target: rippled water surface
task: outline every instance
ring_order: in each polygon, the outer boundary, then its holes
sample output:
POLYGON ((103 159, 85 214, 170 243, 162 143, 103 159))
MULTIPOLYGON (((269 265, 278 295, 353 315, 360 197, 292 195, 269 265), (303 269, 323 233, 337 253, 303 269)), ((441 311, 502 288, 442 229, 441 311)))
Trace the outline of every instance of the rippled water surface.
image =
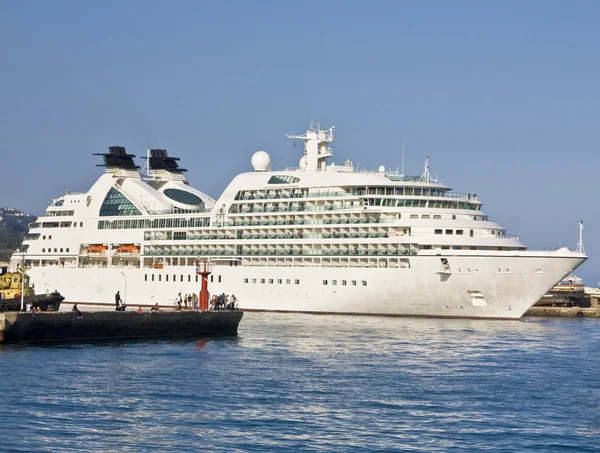
POLYGON ((238 337, 216 339, 39 346, 0 346, 0 381, 2 388, 0 451, 86 451, 90 452, 187 451, 349 451, 598 451, 600 447, 600 320, 532 318, 517 322, 325 316, 245 313, 238 337))

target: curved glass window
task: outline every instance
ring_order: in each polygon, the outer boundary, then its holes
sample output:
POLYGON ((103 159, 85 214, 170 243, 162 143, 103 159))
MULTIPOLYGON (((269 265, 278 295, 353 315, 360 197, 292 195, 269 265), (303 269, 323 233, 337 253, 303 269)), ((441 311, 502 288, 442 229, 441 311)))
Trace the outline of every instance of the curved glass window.
POLYGON ((299 178, 287 175, 274 175, 268 180, 268 184, 285 184, 296 183, 300 181, 300 179, 299 178))
POLYGON ((64 199, 61 199, 52 204, 52 206, 57 206, 55 207, 62 206, 64 205, 64 199))
POLYGON ((183 190, 177 189, 165 189, 163 193, 169 198, 177 202, 189 205, 202 205, 203 203, 201 198, 189 192, 183 190))
POLYGON ((111 186, 101 206, 99 216, 118 216, 141 215, 141 212, 120 192, 111 186))

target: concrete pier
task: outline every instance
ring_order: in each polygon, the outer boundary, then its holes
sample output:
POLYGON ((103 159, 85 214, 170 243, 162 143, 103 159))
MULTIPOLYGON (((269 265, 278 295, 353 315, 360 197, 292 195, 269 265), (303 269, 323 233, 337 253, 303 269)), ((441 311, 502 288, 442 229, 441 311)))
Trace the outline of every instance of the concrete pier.
POLYGON ((556 307, 534 306, 524 314, 527 316, 536 316, 559 317, 575 317, 596 318, 600 318, 600 309, 596 308, 566 307, 556 307))
POLYGON ((243 315, 242 311, 179 311, 157 312, 83 312, 79 319, 76 312, 56 312, 24 313, 14 312, 0 313, 0 343, 35 343, 69 341, 159 338, 212 335, 235 335, 243 315))

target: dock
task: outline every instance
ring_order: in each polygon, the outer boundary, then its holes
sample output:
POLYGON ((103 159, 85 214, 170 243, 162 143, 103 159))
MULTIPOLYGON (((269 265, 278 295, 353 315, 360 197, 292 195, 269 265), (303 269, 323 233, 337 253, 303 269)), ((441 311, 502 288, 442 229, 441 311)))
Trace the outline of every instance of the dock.
POLYGON ((106 311, 83 312, 80 318, 76 312, 45 312, 37 313, 12 312, 0 313, 0 344, 17 343, 35 343, 132 339, 187 337, 215 335, 236 335, 239 323, 243 316, 243 312, 238 310, 225 311, 175 311, 153 312, 110 312, 106 311))

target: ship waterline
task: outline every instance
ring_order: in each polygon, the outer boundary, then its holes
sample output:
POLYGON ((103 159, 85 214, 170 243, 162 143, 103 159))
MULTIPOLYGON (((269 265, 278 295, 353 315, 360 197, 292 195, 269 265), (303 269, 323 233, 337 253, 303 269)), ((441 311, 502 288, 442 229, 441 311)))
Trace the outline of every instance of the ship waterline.
POLYGON ((430 176, 428 159, 419 178, 381 167, 375 171, 361 170, 348 159, 341 167, 326 162, 332 157, 333 127, 325 131, 313 126, 302 135, 287 137, 304 142, 304 153, 297 169, 272 170, 269 154, 258 150, 251 158, 253 170, 236 176, 217 200, 190 186, 177 162, 166 150, 148 150, 145 172, 140 173, 131 155, 120 146, 103 155, 105 171, 87 193, 67 193, 54 201, 33 225, 23 244, 25 255, 14 254, 13 263, 25 259, 36 292, 58 290, 65 296, 64 307, 76 302, 81 308, 112 309, 115 291, 120 290, 127 305, 172 305, 178 293, 198 293, 200 284, 195 265, 206 260, 213 266, 208 288, 212 294, 236 294, 241 309, 291 312, 518 319, 559 281, 587 259, 586 255, 563 248, 552 251, 530 251, 520 240, 482 212, 482 202, 475 193, 459 194, 430 176))

